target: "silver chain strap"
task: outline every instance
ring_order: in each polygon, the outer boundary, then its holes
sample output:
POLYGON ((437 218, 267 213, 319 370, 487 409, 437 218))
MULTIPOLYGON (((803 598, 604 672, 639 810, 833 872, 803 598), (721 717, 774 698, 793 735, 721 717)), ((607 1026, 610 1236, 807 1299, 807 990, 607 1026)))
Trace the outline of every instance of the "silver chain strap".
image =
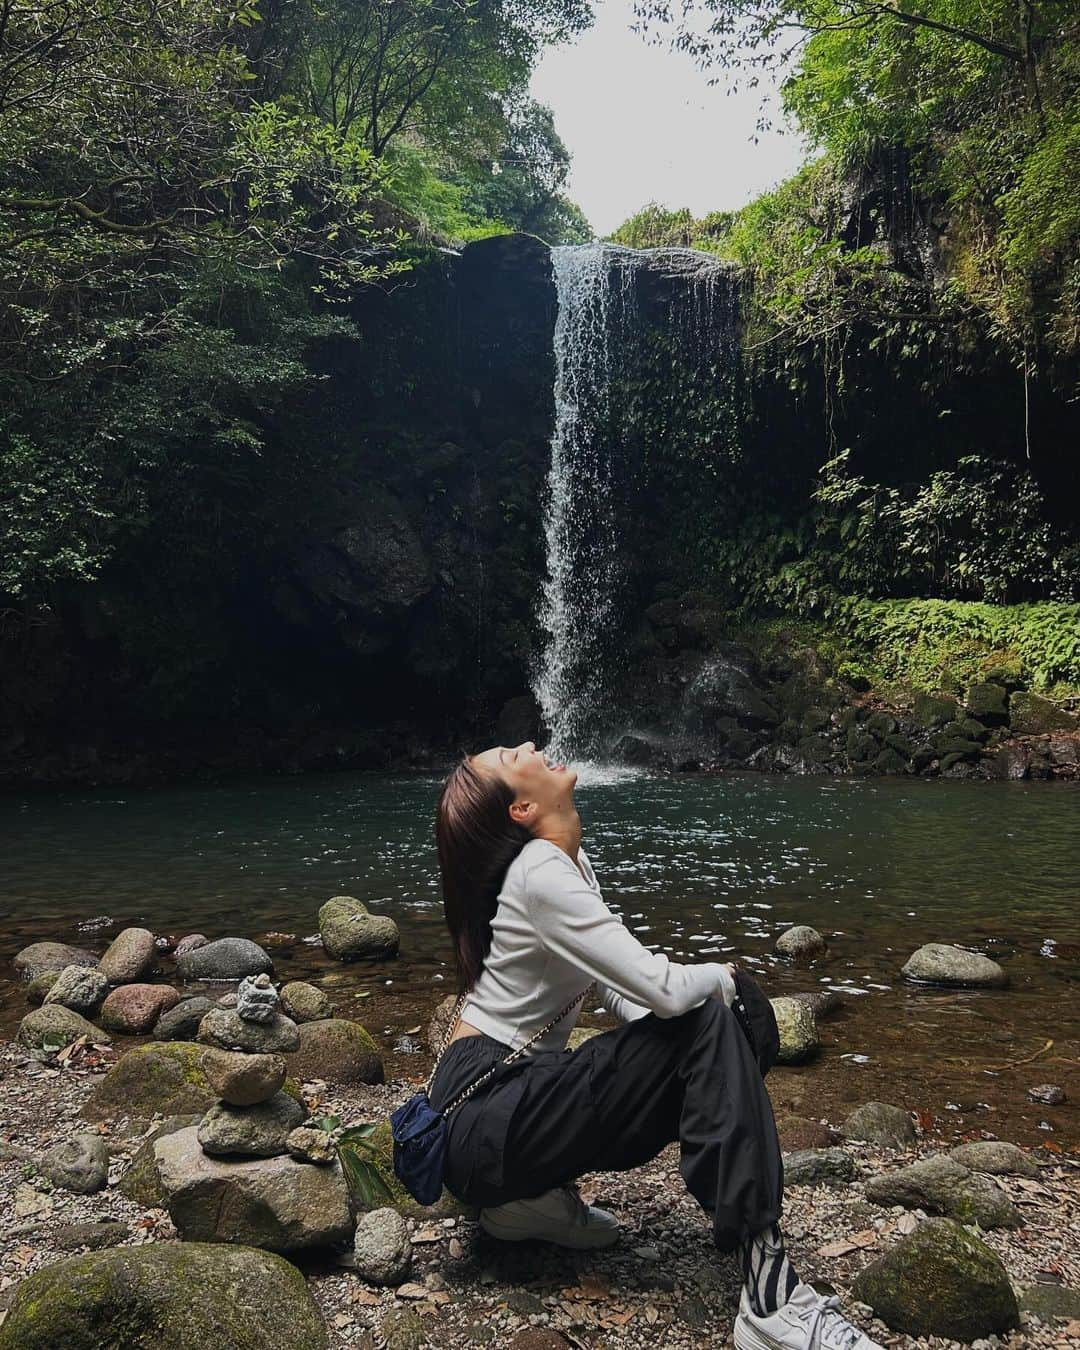
MULTIPOLYGON (((519 1047, 511 1052, 502 1060, 496 1063, 443 1109, 442 1114, 446 1117, 495 1074, 498 1069, 517 1060, 536 1042, 581 1004, 592 987, 590 983, 552 1019, 519 1047)), ((444 1036, 425 1089, 429 1093, 439 1064, 451 1040, 468 997, 468 993, 460 995, 444 1036)))

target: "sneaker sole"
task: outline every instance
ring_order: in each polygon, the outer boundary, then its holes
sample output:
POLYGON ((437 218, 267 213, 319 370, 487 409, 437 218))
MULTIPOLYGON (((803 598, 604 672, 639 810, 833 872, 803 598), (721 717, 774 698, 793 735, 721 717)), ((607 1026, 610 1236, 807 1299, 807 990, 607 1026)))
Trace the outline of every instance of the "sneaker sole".
POLYGON ((570 1249, 588 1249, 610 1247, 619 1240, 620 1229, 607 1230, 587 1229, 563 1231, 557 1236, 552 1233, 508 1227, 481 1216, 478 1224, 484 1232, 497 1239, 505 1242, 542 1241, 570 1249))
POLYGON ((734 1328, 734 1344, 737 1350, 785 1350, 783 1344, 770 1336, 765 1335, 747 1323, 740 1316, 736 1321, 734 1328))

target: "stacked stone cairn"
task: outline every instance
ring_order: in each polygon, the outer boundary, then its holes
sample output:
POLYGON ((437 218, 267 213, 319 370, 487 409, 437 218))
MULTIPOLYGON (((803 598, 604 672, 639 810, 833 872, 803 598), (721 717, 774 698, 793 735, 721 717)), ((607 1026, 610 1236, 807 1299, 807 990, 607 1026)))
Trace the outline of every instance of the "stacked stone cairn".
POLYGON ((219 1100, 207 1111, 198 1128, 198 1140, 205 1154, 216 1157, 268 1158, 287 1154, 289 1135, 305 1120, 306 1109, 284 1090, 287 1066, 283 1054, 299 1048, 297 1025, 280 1012, 278 994, 266 973, 241 979, 237 989, 235 1008, 215 1008, 203 1018, 197 1038, 208 1046, 201 1056, 202 1069, 219 1100))

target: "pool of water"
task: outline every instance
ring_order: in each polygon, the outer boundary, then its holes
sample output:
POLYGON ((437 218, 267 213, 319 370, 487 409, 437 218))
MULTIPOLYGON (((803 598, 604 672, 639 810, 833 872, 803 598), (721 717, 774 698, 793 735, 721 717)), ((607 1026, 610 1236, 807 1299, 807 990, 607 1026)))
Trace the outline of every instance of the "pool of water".
MULTIPOLYGON (((940 1128, 983 1130, 1031 1143, 1076 1141, 1080 1090, 1080 785, 884 780, 778 779, 759 776, 653 778, 599 773, 577 789, 585 842, 609 901, 644 942, 680 960, 740 958, 775 993, 829 987, 846 995, 842 1012, 820 1024, 825 1047, 816 1063, 769 1079, 779 1105, 817 1116, 876 1096, 933 1114, 940 1128), (898 974, 909 953, 925 941, 951 941, 983 951, 1005 964, 1012 981, 1007 991, 944 991, 909 987, 898 974), (829 955, 806 970, 781 961, 771 952, 776 936, 793 923, 811 923, 828 937, 829 955), (1065 1086, 1071 1101, 1055 1109, 1030 1103, 1025 1089, 1046 1080, 1065 1086)), ((5 798, 0 806, 0 1033, 9 1034, 27 1007, 9 959, 23 944, 47 938, 102 949, 120 925, 137 922, 163 934, 245 935, 266 943, 282 978, 311 977, 384 1042, 394 1071, 419 1074, 423 1061, 404 1038, 454 984, 438 893, 431 820, 438 784, 435 778, 354 773, 238 781, 225 785, 5 798), (391 963, 343 966, 324 955, 317 938, 317 908, 333 894, 350 894, 399 921, 402 955, 391 963)))

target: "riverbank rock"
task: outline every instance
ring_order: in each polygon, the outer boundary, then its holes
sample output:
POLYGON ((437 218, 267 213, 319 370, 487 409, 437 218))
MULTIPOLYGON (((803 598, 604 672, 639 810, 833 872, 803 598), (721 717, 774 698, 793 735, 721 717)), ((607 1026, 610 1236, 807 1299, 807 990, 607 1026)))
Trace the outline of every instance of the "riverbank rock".
POLYGON ((202 1113, 217 1099, 201 1067, 201 1047, 185 1042, 155 1042, 128 1049, 94 1087, 82 1110, 84 1118, 95 1120, 123 1117, 149 1118, 157 1114, 172 1115, 202 1113))
POLYGON ((58 974, 42 1001, 46 1005, 56 1003, 84 1015, 92 1014, 107 996, 110 982, 103 971, 93 967, 70 965, 58 974))
POLYGON ((387 916, 371 914, 364 903, 346 895, 330 898, 319 910, 319 926, 324 948, 334 957, 344 960, 363 958, 384 958, 396 955, 399 949, 400 938, 397 924, 387 916))
POLYGON ((918 949, 902 968, 902 975, 911 982, 964 987, 1005 987, 1008 983, 1008 976, 1001 966, 987 957, 950 944, 930 943, 918 949))
POLYGON ((198 948, 208 945, 210 940, 206 935, 195 933, 186 935, 177 942, 173 951, 174 958, 179 958, 198 948))
POLYGON ((23 1281, 15 1290, 6 1321, 0 1329, 0 1350, 97 1350, 117 1346, 135 1350, 326 1350, 329 1341, 323 1319, 302 1274, 286 1261, 262 1251, 183 1243, 117 1248, 73 1257, 48 1265, 23 1281))
POLYGON ((158 1139, 153 1148, 168 1213, 184 1241, 245 1244, 283 1252, 338 1243, 351 1236, 353 1227, 347 1187, 339 1165, 313 1167, 284 1156, 248 1161, 225 1161, 205 1155, 198 1139, 198 1130, 192 1127, 158 1139))
POLYGON ((290 1074, 302 1081, 321 1079, 327 1082, 377 1084, 385 1081, 384 1066, 376 1044, 364 1027, 347 1019, 332 1018, 300 1024, 298 1030, 298 1047, 287 1061, 290 1074))
POLYGON ((109 993, 101 1007, 100 1016, 102 1024, 110 1030, 125 1034, 141 1034, 150 1030, 155 1024, 162 1013, 176 1006, 180 999, 179 992, 170 986, 138 983, 120 985, 109 993))
POLYGON ((970 686, 965 697, 965 707, 969 716, 987 725, 1003 725, 1008 719, 1009 694, 1003 686, 992 682, 984 682, 970 686))
POLYGON ((1044 1083, 1032 1087, 1027 1090, 1027 1095, 1030 1100, 1046 1105, 1054 1106, 1063 1104, 1066 1100, 1066 1094, 1059 1085, 1044 1083))
POLYGON ((1080 1290, 1057 1285, 1044 1285, 1033 1285, 1023 1290, 1019 1302, 1021 1312, 1026 1312, 1044 1323, 1051 1324, 1058 1319, 1072 1321, 1080 1320, 1080 1290))
POLYGON ((283 1011, 298 1024, 311 1021, 325 1020, 333 1016, 334 1007, 327 995, 315 985, 304 981, 292 981, 283 985, 280 991, 280 998, 283 1011))
POLYGON ((783 1154, 784 1184, 810 1186, 843 1184, 855 1178, 855 1164, 851 1154, 842 1149, 829 1147, 802 1150, 783 1154))
POLYGON ((289 1018, 277 1012, 267 1023, 246 1022, 234 1008, 215 1007, 202 1019, 196 1038, 198 1043, 251 1053, 288 1053, 299 1050, 301 1043, 297 1025, 289 1018))
POLYGON ((13 965, 27 981, 34 980, 37 976, 50 972, 61 973, 68 965, 98 967, 98 958, 88 951, 66 944, 46 941, 32 944, 20 950, 13 959, 13 965))
POLYGON ((183 998, 173 1007, 163 1012, 154 1026, 152 1033, 156 1040, 194 1041, 203 1018, 215 1005, 211 1000, 202 996, 195 996, 188 998, 183 998))
POLYGON ((41 1006, 58 979, 61 972, 53 971, 47 971, 31 979, 26 986, 26 1001, 32 1006, 41 1006))
POLYGON ((808 961, 827 951, 827 945, 822 935, 813 928, 805 925, 797 925, 783 932, 775 943, 776 953, 798 961, 808 961))
POLYGON ((15 1038, 17 1043, 31 1050, 47 1052, 57 1050, 85 1035, 92 1044, 111 1044, 111 1036, 88 1021, 78 1013, 59 1004, 47 1004, 31 1011, 21 1021, 15 1038))
POLYGON ((286 1061, 278 1054, 246 1054, 210 1047, 202 1052, 201 1064, 208 1081, 219 1097, 228 1105, 238 1107, 251 1107, 267 1101, 280 1091, 286 1079, 286 1061))
POLYGON ((1038 1180, 1041 1170, 1034 1159, 1014 1144, 996 1140, 977 1140, 953 1148, 948 1155, 951 1160, 973 1171, 996 1175, 1012 1175, 1038 1180))
POLYGON ((154 970, 157 958, 157 950, 154 936, 148 929, 132 927, 121 931, 112 942, 100 960, 100 967, 112 984, 139 983, 154 970))
POLYGON ((970 1224, 977 1223, 984 1229, 1021 1226, 1022 1220, 1019 1212, 1002 1189, 987 1177, 975 1174, 946 1156, 940 1155, 920 1160, 902 1168, 872 1177, 866 1182, 865 1193, 868 1199, 883 1206, 900 1205, 909 1209, 919 1208, 970 1224))
POLYGON ((151 1129, 142 1139, 117 1184, 117 1188, 125 1197, 146 1208, 165 1208, 165 1200, 160 1181, 153 1146, 158 1138, 201 1123, 202 1114, 170 1115, 159 1125, 151 1129))
POLYGON ((819 1046, 819 1041, 814 1013, 806 1002, 792 997, 780 997, 770 1000, 776 1019, 779 1032, 780 1044, 778 1062, 782 1064, 795 1064, 803 1062, 812 1056, 819 1046))
POLYGON ((392 1208, 385 1207, 364 1214, 359 1218, 354 1238, 354 1250, 357 1274, 367 1282, 378 1285, 397 1285, 406 1279, 412 1263, 412 1245, 405 1219, 392 1208))
POLYGON ((74 1135, 49 1149, 39 1160, 39 1169, 54 1185, 79 1194, 90 1194, 103 1189, 107 1182, 109 1159, 105 1140, 98 1134, 83 1132, 74 1135))
POLYGON ((1016 1299, 1007 1273, 999 1258, 988 1246, 957 1223, 947 1219, 929 1219, 857 1275, 852 1288, 857 1299, 869 1305, 891 1329, 919 1337, 938 1336, 968 1342, 1005 1332, 1018 1324, 1019 1314, 1016 1299))
POLYGON ((247 976, 272 973, 272 960, 263 948, 248 939, 227 937, 190 949, 177 958, 177 975, 183 981, 239 980, 247 976))
POLYGON ((917 1136, 911 1114, 896 1106, 879 1102, 868 1102, 855 1109, 845 1120, 839 1130, 845 1139, 869 1143, 883 1149, 903 1151, 916 1146, 917 1136))
POLYGON ((269 975, 265 974, 247 977, 240 981, 237 988, 237 999, 236 1008, 240 1017, 246 1021, 264 1024, 271 1022, 279 1010, 279 997, 270 980, 269 975))
POLYGON ((1077 729, 1080 725, 1080 720, 1039 695, 1024 691, 1018 691, 1012 694, 1009 703, 1009 721, 1012 732, 1018 735, 1041 735, 1060 730, 1065 731, 1077 729))
POLYGON ((302 1123, 306 1115, 305 1109, 286 1093, 280 1091, 267 1100, 252 1106, 236 1107, 221 1101, 210 1107, 198 1127, 198 1139, 205 1153, 213 1156, 276 1157, 287 1153, 287 1139, 292 1130, 302 1123))

